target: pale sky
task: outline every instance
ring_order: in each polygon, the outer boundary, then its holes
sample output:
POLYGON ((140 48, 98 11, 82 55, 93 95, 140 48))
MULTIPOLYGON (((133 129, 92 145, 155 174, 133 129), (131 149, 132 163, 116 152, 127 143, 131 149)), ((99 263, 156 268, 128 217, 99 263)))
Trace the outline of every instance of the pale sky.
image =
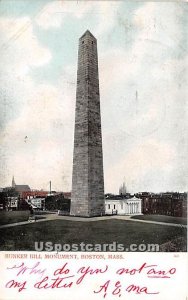
POLYGON ((167 191, 188 191, 188 174, 187 105, 186 101, 187 89, 187 72, 186 67, 187 55, 187 3, 170 2, 80 1, 19 1, 1 0, 0 5, 0 83, 0 116, 1 120, 0 143, 0 187, 10 185, 13 174, 17 184, 29 184, 31 188, 45 189, 49 188, 49 181, 52 180, 52 189, 67 191, 71 189, 75 104, 78 39, 88 28, 98 40, 98 47, 103 149, 105 192, 118 193, 119 186, 125 181, 129 192, 150 191, 156 192, 167 191))

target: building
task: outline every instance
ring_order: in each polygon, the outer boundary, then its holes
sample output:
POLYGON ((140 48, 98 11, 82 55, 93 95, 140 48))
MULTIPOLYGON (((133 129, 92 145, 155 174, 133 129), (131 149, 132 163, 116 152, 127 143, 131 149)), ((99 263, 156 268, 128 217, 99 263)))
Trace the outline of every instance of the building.
POLYGON ((17 187, 16 186, 15 180, 13 175, 12 182, 12 186, 11 184, 12 188, 13 188, 17 187))
POLYGON ((115 215, 113 214, 122 215, 138 215, 142 214, 142 199, 138 198, 137 198, 134 196, 133 198, 123 199, 105 199, 105 214, 108 215, 115 215))
POLYGON ((119 195, 125 195, 127 192, 126 186, 124 181, 123 184, 120 186, 119 191, 119 195))
POLYGON ((19 201, 18 197, 8 197, 7 206, 9 210, 17 210, 19 205, 19 201))
POLYGON ((71 192, 63 192, 63 195, 65 199, 71 199, 71 192))
POLYGON ((44 209, 45 207, 45 198, 31 198, 29 199, 28 199, 25 201, 35 209, 44 209))
POLYGON ((33 191, 29 190, 31 191, 23 191, 22 194, 22 199, 27 200, 25 199, 30 199, 38 197, 41 198, 39 197, 43 198, 48 197, 46 196, 50 193, 46 191, 39 191, 37 190, 33 191))
POLYGON ((26 192, 30 191, 30 187, 27 185, 16 185, 15 187, 15 191, 19 193, 19 197, 22 199, 23 199, 23 195, 25 191, 26 192))
POLYGON ((12 182, 12 188, 14 188, 16 192, 18 192, 21 199, 23 199, 23 193, 26 192, 31 191, 30 187, 28 186, 30 185, 17 185, 15 182, 14 176, 13 175, 12 182))
POLYGON ((152 214, 165 215, 179 217, 187 217, 187 193, 170 192, 166 193, 158 193, 158 194, 146 192, 143 192, 136 194, 136 196, 142 199, 143 204, 142 209, 142 213, 147 214, 152 214))
POLYGON ((73 164, 72 183, 71 206, 70 214, 74 216, 79 216, 90 217, 104 214, 104 189, 103 166, 102 139, 101 127, 100 104, 99 87, 98 66, 97 43, 96 38, 87 30, 81 37, 79 40, 78 61, 77 80, 76 102, 75 121, 74 144, 73 164))

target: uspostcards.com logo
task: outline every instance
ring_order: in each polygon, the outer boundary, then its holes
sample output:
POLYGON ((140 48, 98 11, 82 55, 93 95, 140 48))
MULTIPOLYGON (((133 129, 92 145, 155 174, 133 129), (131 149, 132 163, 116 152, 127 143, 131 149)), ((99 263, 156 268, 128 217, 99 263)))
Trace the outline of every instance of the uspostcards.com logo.
POLYGON ((60 251, 69 252, 121 252, 158 252, 159 250, 159 245, 157 244, 131 244, 128 246, 115 242, 113 242, 109 244, 96 244, 86 243, 82 242, 78 244, 75 243, 71 244, 65 243, 67 244, 54 243, 49 241, 47 242, 39 241, 41 242, 36 242, 34 243, 34 247, 35 251, 49 251, 62 252, 60 251))

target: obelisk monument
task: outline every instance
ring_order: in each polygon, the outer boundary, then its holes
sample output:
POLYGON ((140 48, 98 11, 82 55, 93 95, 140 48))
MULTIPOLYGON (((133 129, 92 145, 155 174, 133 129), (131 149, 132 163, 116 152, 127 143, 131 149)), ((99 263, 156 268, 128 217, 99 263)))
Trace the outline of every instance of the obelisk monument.
POLYGON ((75 121, 74 144, 73 164, 72 183, 71 206, 70 214, 74 216, 80 216, 87 217, 98 216, 104 214, 104 188, 103 165, 102 139, 101 128, 100 102, 98 68, 97 42, 96 38, 87 30, 81 37, 79 40, 78 59, 77 80, 76 102, 75 121))

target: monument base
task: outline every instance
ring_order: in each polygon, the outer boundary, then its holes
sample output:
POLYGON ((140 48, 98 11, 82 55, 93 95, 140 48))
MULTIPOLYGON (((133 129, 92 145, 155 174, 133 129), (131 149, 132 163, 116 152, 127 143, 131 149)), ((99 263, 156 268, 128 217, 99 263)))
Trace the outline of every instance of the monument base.
POLYGON ((100 210, 94 211, 85 212, 78 209, 75 210, 71 210, 70 212, 70 216, 77 217, 87 218, 96 217, 104 216, 105 214, 105 210, 103 209, 99 211, 100 210))

